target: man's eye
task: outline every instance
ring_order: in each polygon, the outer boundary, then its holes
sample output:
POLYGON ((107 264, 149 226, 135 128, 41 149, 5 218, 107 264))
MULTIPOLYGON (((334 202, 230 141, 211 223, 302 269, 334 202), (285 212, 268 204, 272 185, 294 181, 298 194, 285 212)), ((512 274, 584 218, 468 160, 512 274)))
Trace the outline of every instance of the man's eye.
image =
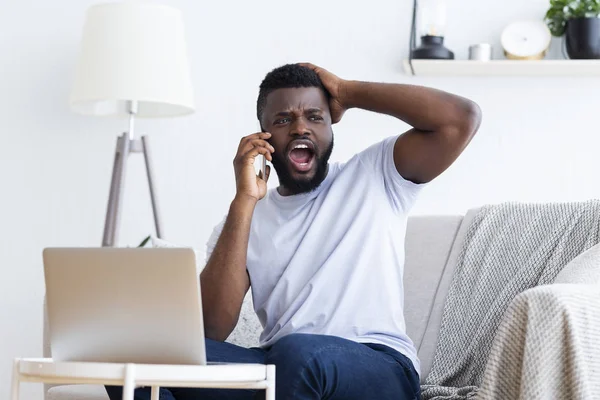
POLYGON ((322 117, 317 115, 312 115, 314 116, 310 116, 309 119, 313 121, 320 121, 324 119, 322 117))
POLYGON ((283 124, 289 122, 290 119, 288 118, 282 118, 277 120, 276 119, 275 124, 283 124))

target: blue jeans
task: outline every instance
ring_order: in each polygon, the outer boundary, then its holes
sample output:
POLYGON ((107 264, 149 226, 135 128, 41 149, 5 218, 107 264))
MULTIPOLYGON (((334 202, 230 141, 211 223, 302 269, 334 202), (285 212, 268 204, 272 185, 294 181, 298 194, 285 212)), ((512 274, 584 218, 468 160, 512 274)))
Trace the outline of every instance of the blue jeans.
MULTIPOLYGON (((274 364, 276 368, 276 400, 282 400, 420 400, 420 387, 419 378, 410 360, 400 353, 386 346, 375 344, 362 344, 333 336, 293 334, 278 340, 272 347, 265 349, 253 348, 249 349, 222 342, 206 340, 207 360, 215 362, 250 363, 274 364)), ((160 394, 160 400, 251 400, 264 398, 264 391, 255 390, 162 388, 160 394)), ((121 387, 106 387, 110 400, 121 400, 122 391, 121 387)), ((150 400, 150 388, 140 388, 135 391, 135 400, 150 400)))

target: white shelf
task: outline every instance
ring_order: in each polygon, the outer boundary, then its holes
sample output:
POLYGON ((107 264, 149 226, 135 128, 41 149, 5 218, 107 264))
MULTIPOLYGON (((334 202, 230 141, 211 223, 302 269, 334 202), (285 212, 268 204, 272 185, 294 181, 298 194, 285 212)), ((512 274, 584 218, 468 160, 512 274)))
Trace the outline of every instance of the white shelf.
MULTIPOLYGON (((415 76, 600 76, 600 60, 541 60, 537 61, 527 60, 502 60, 482 61, 460 60, 412 60, 415 76)), ((412 74, 408 60, 404 60, 404 73, 412 74)))

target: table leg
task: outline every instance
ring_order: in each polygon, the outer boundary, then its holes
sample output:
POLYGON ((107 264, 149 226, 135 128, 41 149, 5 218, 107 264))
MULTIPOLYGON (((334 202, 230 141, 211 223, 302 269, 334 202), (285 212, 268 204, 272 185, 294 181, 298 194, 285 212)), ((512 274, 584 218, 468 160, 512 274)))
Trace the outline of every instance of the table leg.
POLYGON ((275 365, 267 365, 267 369, 266 373, 267 383, 266 396, 265 400, 275 400, 275 365))
POLYGON ((19 359, 15 359, 13 363, 12 381, 11 396, 11 400, 19 400, 20 378, 20 376, 19 359))
POLYGON ((134 364, 127 364, 125 368, 125 373, 123 389, 122 400, 134 400, 135 380, 135 368, 134 364))
POLYGON ((159 398, 160 388, 157 386, 152 386, 151 391, 151 400, 159 400, 159 398))

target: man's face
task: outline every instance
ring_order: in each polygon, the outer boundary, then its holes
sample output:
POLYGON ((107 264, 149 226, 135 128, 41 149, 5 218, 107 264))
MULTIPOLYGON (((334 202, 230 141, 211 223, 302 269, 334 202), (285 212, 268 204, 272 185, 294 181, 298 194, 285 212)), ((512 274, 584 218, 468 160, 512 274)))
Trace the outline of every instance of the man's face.
POLYGON ((277 173, 285 195, 296 194, 312 191, 319 186, 326 176, 328 161, 333 148, 333 135, 331 125, 331 118, 327 98, 321 89, 314 87, 309 88, 289 88, 276 90, 268 95, 261 123, 264 130, 273 134, 269 141, 275 149, 273 156, 273 165, 277 173))

